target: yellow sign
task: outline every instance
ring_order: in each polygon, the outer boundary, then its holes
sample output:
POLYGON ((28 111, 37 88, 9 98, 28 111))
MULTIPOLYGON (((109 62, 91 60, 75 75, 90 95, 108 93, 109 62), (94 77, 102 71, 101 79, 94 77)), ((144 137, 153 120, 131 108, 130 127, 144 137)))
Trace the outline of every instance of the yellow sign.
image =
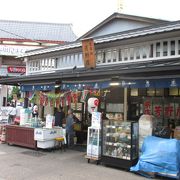
POLYGON ((94 43, 93 39, 84 39, 86 40, 82 40, 82 46, 83 56, 84 64, 86 68, 94 68, 96 67, 96 63, 95 50, 94 43))

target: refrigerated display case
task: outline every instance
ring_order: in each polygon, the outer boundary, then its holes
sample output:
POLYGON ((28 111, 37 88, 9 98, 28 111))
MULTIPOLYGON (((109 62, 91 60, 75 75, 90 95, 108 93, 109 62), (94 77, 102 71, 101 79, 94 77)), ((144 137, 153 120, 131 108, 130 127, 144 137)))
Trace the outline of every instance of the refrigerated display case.
POLYGON ((130 121, 125 122, 113 120, 103 120, 102 125, 102 152, 101 159, 102 163, 107 165, 128 169, 132 166, 136 164, 138 159, 138 123, 136 122, 128 122, 130 121))

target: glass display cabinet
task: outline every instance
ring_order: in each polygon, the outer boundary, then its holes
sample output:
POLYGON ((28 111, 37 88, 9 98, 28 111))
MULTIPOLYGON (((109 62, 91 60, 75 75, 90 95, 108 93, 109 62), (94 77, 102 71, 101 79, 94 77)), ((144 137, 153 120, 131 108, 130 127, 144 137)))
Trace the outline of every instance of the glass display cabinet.
POLYGON ((101 155, 101 129, 99 128, 92 127, 88 127, 88 131, 87 146, 87 156, 92 157, 99 158, 101 155))
POLYGON ((128 169, 132 166, 136 164, 138 160, 138 137, 139 139, 138 130, 138 123, 136 122, 126 122, 114 120, 103 120, 102 127, 102 153, 101 160, 103 164, 108 164, 106 165, 114 166, 126 169, 128 169))

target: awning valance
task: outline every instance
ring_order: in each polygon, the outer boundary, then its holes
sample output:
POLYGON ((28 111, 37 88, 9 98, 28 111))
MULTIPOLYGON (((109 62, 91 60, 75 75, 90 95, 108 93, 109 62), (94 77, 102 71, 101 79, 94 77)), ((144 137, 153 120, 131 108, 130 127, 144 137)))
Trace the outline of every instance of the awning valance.
MULTIPOLYGON (((171 78, 167 79, 142 79, 132 80, 134 79, 126 80, 120 80, 116 82, 119 82, 119 87, 126 88, 167 88, 180 87, 180 78, 171 78)), ((74 90, 91 89, 102 89, 110 87, 110 82, 112 81, 108 80, 110 81, 98 82, 68 82, 62 83, 61 88, 63 90, 74 90)))
POLYGON ((54 89, 55 89, 55 84, 44 84, 40 85, 22 85, 21 84, 20 89, 22 92, 31 91, 50 91, 54 89))

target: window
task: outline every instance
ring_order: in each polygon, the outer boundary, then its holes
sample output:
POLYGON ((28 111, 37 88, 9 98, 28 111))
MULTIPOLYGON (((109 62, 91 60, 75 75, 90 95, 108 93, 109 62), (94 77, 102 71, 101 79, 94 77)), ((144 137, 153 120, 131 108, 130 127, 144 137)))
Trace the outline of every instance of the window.
POLYGON ((149 57, 152 58, 153 56, 153 44, 151 44, 150 47, 150 52, 149 57))
POLYGON ((147 58, 148 48, 149 47, 145 46, 143 47, 142 48, 142 56, 143 58, 147 58))
POLYGON ((140 59, 140 47, 138 47, 135 49, 136 59, 140 59))
POLYGON ((163 56, 167 56, 168 54, 168 50, 167 52, 168 47, 168 43, 169 42, 165 41, 163 43, 163 56))
POLYGON ((134 58, 134 48, 130 48, 130 60, 133 60, 134 58))
POLYGON ((169 88, 169 96, 178 96, 179 94, 179 89, 177 88, 169 88))
POLYGON ((164 89, 163 88, 160 88, 156 89, 156 96, 164 96, 164 89))
POLYGON ((133 96, 138 96, 138 88, 131 88, 130 95, 133 96))
POLYGON ((96 56, 97 60, 97 64, 99 64, 103 62, 103 55, 102 51, 98 51, 96 56))
POLYGON ((159 42, 157 43, 156 44, 156 57, 160 57, 160 42, 159 42))
POLYGON ((155 96, 155 88, 148 88, 147 91, 147 96, 155 96))
POLYGON ((112 55, 112 61, 115 62, 117 61, 117 50, 113 50, 112 55))
POLYGON ((178 53, 180 56, 180 40, 178 40, 178 53))
POLYGON ((147 91, 147 96, 164 96, 164 89, 162 88, 148 88, 147 91))
POLYGON ((111 61, 111 51, 109 50, 107 51, 106 52, 106 63, 110 63, 111 61))
POLYGON ((175 41, 171 41, 171 45, 170 43, 171 47, 170 48, 171 50, 171 55, 175 55, 175 41))
POLYGON ((128 60, 128 49, 124 49, 124 59, 125 61, 128 60))
POLYGON ((122 61, 122 50, 120 48, 119 53, 119 61, 122 61))

